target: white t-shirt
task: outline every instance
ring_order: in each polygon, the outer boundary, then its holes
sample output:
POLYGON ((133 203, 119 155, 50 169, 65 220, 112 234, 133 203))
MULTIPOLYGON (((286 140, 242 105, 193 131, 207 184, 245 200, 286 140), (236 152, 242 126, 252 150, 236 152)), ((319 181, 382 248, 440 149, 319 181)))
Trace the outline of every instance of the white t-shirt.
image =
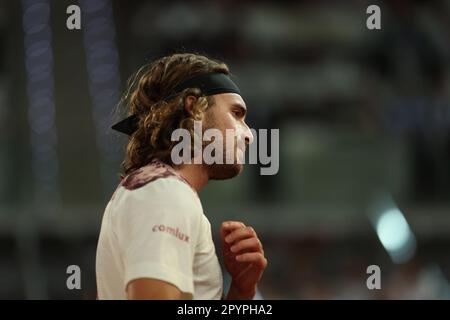
POLYGON ((175 285, 183 294, 183 299, 221 299, 223 295, 223 283, 222 272, 212 239, 210 222, 204 214, 198 195, 173 168, 155 159, 148 165, 137 170, 122 180, 105 209, 97 248, 96 265, 96 274, 98 299, 126 299, 126 286, 130 281, 140 278, 150 278, 162 280, 175 285))

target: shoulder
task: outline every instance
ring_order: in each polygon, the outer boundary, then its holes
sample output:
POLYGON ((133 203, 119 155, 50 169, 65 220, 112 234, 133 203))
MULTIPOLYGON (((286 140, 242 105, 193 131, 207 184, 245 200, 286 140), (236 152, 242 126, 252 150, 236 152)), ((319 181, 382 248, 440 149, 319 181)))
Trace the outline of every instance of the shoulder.
POLYGON ((152 221, 165 221, 184 225, 189 224, 200 225, 203 214, 203 208, 196 192, 191 187, 174 175, 170 174, 157 178, 153 175, 146 175, 145 170, 131 183, 134 187, 132 188, 123 185, 119 186, 111 203, 111 212, 113 220, 120 225, 137 224, 142 223, 146 224, 152 221), (138 183, 139 187, 135 187, 138 183))
POLYGON ((201 203, 197 195, 187 184, 173 176, 168 176, 163 178, 155 179, 150 183, 148 182, 138 188, 130 189, 124 186, 119 187, 115 195, 114 204, 117 209, 123 206, 130 206, 135 207, 142 206, 143 211, 169 211, 174 209, 183 208, 188 212, 197 213, 202 212, 202 208, 201 203))
POLYGON ((154 161, 150 164, 146 166, 140 168, 134 171, 125 177, 122 181, 120 185, 121 186, 128 190, 133 190, 138 189, 148 184, 157 180, 166 178, 171 177, 178 179, 178 177, 174 171, 169 166, 162 163, 154 161))
POLYGON ((161 162, 153 161, 152 163, 135 171, 123 179, 111 200, 111 215, 115 225, 135 225, 141 223, 147 224, 152 221, 169 221, 183 225, 190 224, 199 225, 203 214, 203 209, 198 195, 184 179, 175 172, 173 168, 161 162))

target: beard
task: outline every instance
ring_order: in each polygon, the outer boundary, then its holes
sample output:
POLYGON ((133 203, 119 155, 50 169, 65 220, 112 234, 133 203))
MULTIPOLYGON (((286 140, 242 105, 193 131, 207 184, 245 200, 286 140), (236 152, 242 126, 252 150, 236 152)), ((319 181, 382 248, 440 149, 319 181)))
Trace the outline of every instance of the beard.
MULTIPOLYGON (((208 173, 209 178, 212 180, 224 180, 233 178, 240 174, 243 170, 243 163, 237 160, 237 143, 235 138, 233 146, 234 150, 234 161, 231 163, 227 163, 226 158, 226 149, 225 142, 221 140, 222 147, 223 153, 222 151, 223 156, 222 163, 216 163, 208 164, 204 163, 203 165, 208 173)), ((215 120, 213 116, 210 115, 206 117, 205 122, 204 121, 205 126, 204 130, 211 128, 219 129, 223 134, 225 130, 221 130, 222 129, 219 124, 215 120)), ((210 142, 202 142, 203 148, 207 146, 210 142)))
POLYGON ((207 165, 205 164, 208 174, 209 178, 212 180, 224 180, 233 178, 241 173, 243 169, 243 164, 239 164, 235 163, 237 164, 213 164, 207 165))
MULTIPOLYGON (((225 147, 224 145, 222 150, 223 157, 221 163, 202 163, 207 172, 210 179, 213 180, 224 180, 233 178, 240 174, 243 170, 243 163, 238 161, 236 155, 236 148, 234 148, 234 160, 227 163, 225 147)), ((210 142, 204 143, 203 147, 207 146, 210 142)), ((213 157, 215 153, 213 150, 213 157)))

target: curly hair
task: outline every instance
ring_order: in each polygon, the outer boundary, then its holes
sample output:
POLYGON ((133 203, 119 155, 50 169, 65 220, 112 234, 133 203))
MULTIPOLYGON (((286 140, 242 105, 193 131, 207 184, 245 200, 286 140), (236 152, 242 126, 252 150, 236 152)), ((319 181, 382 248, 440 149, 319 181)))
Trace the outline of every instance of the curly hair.
POLYGON ((213 60, 202 55, 187 53, 166 56, 142 67, 131 77, 128 83, 128 88, 121 100, 127 111, 128 115, 138 115, 138 129, 131 135, 126 148, 126 154, 122 165, 125 176, 156 158, 173 166, 170 155, 176 141, 171 141, 171 133, 178 128, 187 129, 193 138, 194 121, 202 121, 205 110, 215 103, 211 96, 204 97, 199 88, 188 88, 175 95, 171 95, 172 90, 181 82, 191 77, 213 72, 220 72, 228 75, 230 71, 227 65, 221 61, 213 60), (185 108, 184 103, 186 96, 195 96, 197 99, 190 113, 185 108))

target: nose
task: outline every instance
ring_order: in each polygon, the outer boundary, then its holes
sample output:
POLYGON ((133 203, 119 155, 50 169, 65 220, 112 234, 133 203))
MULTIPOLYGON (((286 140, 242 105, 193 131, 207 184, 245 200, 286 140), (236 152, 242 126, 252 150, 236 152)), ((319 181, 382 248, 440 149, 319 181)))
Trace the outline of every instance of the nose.
POLYGON ((244 133, 245 141, 246 145, 249 145, 253 143, 254 139, 253 135, 249 127, 246 124, 246 129, 244 133))

